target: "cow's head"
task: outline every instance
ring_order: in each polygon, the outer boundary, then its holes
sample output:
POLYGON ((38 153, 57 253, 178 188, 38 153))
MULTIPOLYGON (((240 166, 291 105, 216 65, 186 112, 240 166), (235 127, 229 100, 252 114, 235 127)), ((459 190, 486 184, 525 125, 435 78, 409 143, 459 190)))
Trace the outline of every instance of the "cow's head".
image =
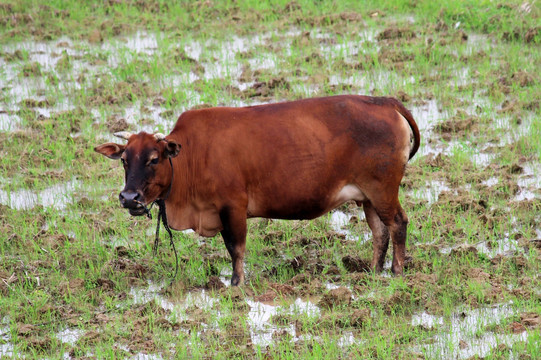
POLYGON ((142 215, 146 212, 146 206, 156 200, 166 197, 171 186, 173 171, 170 159, 178 155, 181 146, 173 140, 169 140, 162 134, 149 134, 145 132, 135 134, 121 132, 114 135, 127 140, 127 144, 106 143, 95 147, 95 151, 111 159, 121 159, 125 172, 125 187, 120 193, 119 198, 123 207, 129 209, 130 214, 135 216, 142 215))

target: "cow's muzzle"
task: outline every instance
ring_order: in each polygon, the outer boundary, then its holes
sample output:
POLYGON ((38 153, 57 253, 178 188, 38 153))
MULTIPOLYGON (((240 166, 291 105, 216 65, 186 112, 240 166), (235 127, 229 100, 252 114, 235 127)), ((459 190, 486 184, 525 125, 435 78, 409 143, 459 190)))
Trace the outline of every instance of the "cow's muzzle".
POLYGON ((144 205, 143 200, 143 196, 137 191, 124 190, 120 193, 119 198, 120 202, 123 207, 128 209, 131 215, 136 216, 144 215, 147 211, 144 205))

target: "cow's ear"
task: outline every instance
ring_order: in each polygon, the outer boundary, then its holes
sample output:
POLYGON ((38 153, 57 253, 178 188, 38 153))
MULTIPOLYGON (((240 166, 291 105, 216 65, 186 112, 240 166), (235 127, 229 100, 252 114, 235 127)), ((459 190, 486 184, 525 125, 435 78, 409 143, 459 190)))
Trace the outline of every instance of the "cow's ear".
POLYGON ((175 157, 179 154, 181 147, 182 146, 174 141, 168 140, 167 141, 164 151, 164 155, 171 158, 175 157))
POLYGON ((114 143, 105 143, 94 148, 95 151, 109 158, 114 159, 119 159, 124 151, 126 146, 114 143))

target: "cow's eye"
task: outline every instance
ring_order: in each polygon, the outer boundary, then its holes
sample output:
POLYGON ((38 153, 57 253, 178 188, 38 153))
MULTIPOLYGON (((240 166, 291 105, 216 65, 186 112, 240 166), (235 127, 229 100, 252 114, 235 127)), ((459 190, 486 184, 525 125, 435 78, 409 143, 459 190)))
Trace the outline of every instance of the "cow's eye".
POLYGON ((124 158, 120 158, 121 162, 125 167, 126 163, 126 162, 124 158))
POLYGON ((154 165, 158 164, 158 160, 159 160, 157 157, 152 159, 148 162, 152 165, 154 165))

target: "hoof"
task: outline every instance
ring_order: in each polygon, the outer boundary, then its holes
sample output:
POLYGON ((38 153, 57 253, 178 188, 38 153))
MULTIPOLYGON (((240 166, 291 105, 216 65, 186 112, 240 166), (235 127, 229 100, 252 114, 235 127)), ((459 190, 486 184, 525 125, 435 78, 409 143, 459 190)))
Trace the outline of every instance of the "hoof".
POLYGON ((396 276, 402 276, 403 274, 403 267, 401 266, 397 266, 393 265, 391 268, 391 272, 396 276))
POLYGON ((239 286, 243 285, 244 281, 244 276, 240 276, 236 274, 233 274, 231 280, 231 285, 234 286, 239 286))
POLYGON ((380 274, 383 270, 383 264, 372 264, 371 267, 372 272, 376 274, 380 274))

